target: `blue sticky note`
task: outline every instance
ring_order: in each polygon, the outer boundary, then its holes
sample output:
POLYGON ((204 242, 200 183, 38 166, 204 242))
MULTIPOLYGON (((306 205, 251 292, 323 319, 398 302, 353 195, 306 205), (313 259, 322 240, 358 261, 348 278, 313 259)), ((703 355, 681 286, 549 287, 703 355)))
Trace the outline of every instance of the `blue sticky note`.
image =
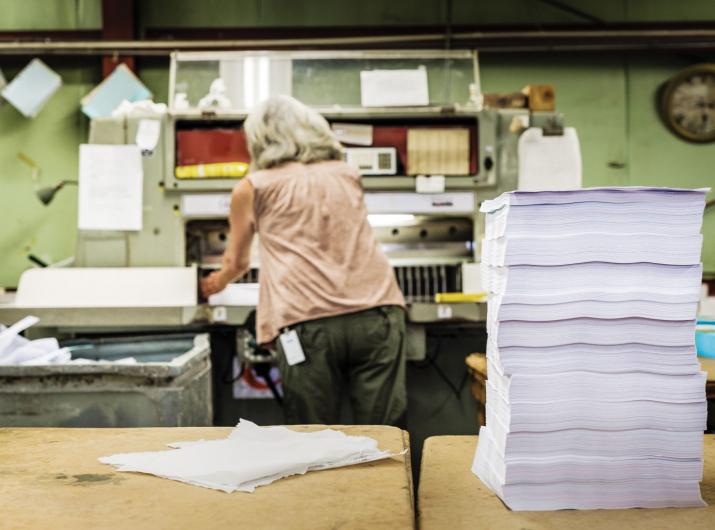
POLYGON ((10 103, 21 113, 27 117, 35 117, 54 93, 58 90, 62 83, 61 77, 39 59, 33 59, 2 91, 3 98, 10 103))
POLYGON ((120 64, 107 78, 82 99, 82 112, 90 118, 110 116, 123 100, 131 102, 149 99, 153 96, 148 89, 125 64, 120 64))

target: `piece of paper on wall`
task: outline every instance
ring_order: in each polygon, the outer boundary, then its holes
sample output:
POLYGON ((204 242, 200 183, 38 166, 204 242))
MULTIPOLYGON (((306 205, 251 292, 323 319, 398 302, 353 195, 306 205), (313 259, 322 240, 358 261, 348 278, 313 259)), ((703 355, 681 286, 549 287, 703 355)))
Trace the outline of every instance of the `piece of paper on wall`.
POLYGON ((4 99, 14 106, 18 111, 26 117, 35 117, 51 97, 61 86, 62 78, 39 59, 33 59, 1 92, 4 99))
POLYGON ((363 107, 377 107, 424 106, 429 105, 428 83, 427 72, 425 68, 415 69, 383 70, 368 70, 360 72, 361 86, 361 103, 363 107))
POLYGON ((124 101, 133 102, 150 99, 153 95, 149 90, 125 64, 120 64, 113 72, 81 100, 82 112, 90 118, 111 116, 113 111, 124 101))
POLYGON ((530 128, 523 132, 519 139, 518 148, 519 171, 518 182, 518 189, 526 191, 537 191, 574 189, 582 187, 582 165, 579 141, 575 128, 566 127, 562 135, 544 136, 542 128, 530 128))
POLYGON ((142 199, 143 177, 140 147, 133 145, 110 145, 80 144, 78 228, 82 230, 121 230, 125 231, 142 230, 142 199))
POLYGON ((149 119, 143 119, 139 121, 136 135, 135 142, 142 152, 153 152, 158 143, 161 127, 161 123, 159 120, 149 119))

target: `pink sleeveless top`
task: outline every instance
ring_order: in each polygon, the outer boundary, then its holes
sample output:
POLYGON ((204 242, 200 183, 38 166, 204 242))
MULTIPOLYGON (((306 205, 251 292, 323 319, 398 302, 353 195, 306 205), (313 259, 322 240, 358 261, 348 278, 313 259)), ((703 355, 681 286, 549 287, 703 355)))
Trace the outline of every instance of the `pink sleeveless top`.
POLYGON ((292 163, 247 175, 254 189, 254 214, 260 249, 259 300, 257 311, 257 341, 264 344, 276 338, 284 327, 304 321, 354 312, 382 305, 404 305, 404 300, 389 262, 381 250, 368 223, 360 177, 352 167, 341 161, 326 161, 312 164, 292 163))

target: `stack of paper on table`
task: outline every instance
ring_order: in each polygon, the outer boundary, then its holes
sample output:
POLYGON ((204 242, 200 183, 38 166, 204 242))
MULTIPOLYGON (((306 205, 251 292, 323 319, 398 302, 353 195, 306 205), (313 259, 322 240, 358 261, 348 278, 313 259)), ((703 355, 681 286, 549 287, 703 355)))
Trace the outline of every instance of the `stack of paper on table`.
POLYGON ((249 421, 243 419, 227 438, 207 441, 178 442, 169 445, 173 450, 153 452, 118 454, 100 458, 100 462, 115 466, 120 471, 147 473, 174 480, 230 493, 235 491, 252 492, 259 486, 267 485, 280 478, 313 471, 339 467, 388 458, 392 453, 379 450, 377 443, 374 439, 362 436, 352 436, 330 429, 312 432, 296 432, 284 427, 260 427, 249 421))
POLYGON ((706 423, 705 374, 700 371, 694 348, 694 326, 701 279, 700 234, 706 191, 648 188, 605 188, 554 192, 510 192, 481 205, 487 215, 482 265, 485 287, 488 292, 488 368, 486 426, 482 427, 472 470, 513 510, 533 510, 689 506, 703 506, 699 488, 702 471, 702 434, 706 423))

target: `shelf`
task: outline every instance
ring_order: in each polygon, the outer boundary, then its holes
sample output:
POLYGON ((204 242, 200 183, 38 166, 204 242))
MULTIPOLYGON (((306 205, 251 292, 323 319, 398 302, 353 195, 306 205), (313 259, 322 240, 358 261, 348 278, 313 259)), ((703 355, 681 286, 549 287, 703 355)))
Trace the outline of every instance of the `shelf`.
MULTIPOLYGON (((367 191, 389 191, 406 190, 415 191, 416 183, 416 176, 394 175, 388 175, 386 176, 362 176, 363 189, 367 191)), ((455 191, 456 190, 473 190, 475 186, 474 176, 447 176, 445 179, 445 190, 455 191)))

